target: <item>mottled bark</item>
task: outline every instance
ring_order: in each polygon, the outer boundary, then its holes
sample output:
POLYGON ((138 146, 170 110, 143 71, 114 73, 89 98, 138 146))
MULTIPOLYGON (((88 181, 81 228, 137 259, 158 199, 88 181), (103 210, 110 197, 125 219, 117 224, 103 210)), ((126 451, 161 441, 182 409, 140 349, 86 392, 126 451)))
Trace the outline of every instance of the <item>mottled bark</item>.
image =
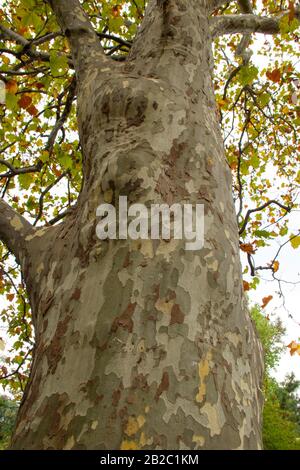
MULTIPOLYGON (((216 17, 211 19, 211 32, 213 37, 220 35, 242 33, 244 34, 257 33, 272 35, 280 33, 280 21, 286 13, 277 17, 265 17, 252 14, 232 15, 227 15, 216 17)), ((295 12, 295 18, 300 19, 300 7, 295 12)))
POLYGON ((26 237, 29 252, 23 270, 30 294, 36 330, 36 345, 30 378, 20 410, 13 442, 14 449, 253 449, 261 447, 262 367, 261 348, 247 310, 247 303, 243 293, 236 218, 231 192, 231 174, 225 160, 211 78, 211 40, 208 16, 208 2, 171 0, 162 2, 150 1, 145 21, 126 63, 108 66, 90 61, 78 83, 78 119, 84 158, 84 184, 75 210, 58 226, 38 230, 26 237), (128 195, 129 202, 156 203, 188 202, 205 204, 205 245, 201 251, 185 252, 183 240, 119 240, 101 241, 96 238, 96 208, 103 201, 117 204, 119 195, 128 195))
POLYGON ((26 244, 25 237, 28 236, 34 232, 33 227, 29 224, 25 218, 15 211, 0 197, 0 238, 7 246, 15 256, 18 262, 21 263, 22 259, 25 259, 26 253, 26 244))

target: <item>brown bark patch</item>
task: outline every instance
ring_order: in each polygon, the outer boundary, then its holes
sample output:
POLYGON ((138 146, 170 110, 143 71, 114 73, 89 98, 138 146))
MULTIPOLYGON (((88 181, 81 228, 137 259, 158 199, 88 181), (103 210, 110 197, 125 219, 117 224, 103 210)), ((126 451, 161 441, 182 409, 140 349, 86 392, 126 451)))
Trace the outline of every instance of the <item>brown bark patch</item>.
POLYGON ((112 395, 112 404, 115 408, 118 404, 121 396, 121 391, 118 389, 119 390, 115 390, 112 395))
POLYGON ((159 398, 163 392, 168 390, 169 388, 169 377, 167 372, 164 372, 162 378, 161 382, 156 392, 155 396, 155 400, 158 401, 159 398))
POLYGON ((63 353, 63 349, 62 340, 67 330, 68 324, 72 316, 67 316, 64 320, 59 322, 55 333, 49 346, 47 347, 46 352, 49 368, 49 373, 54 373, 58 364, 62 357, 63 353))
POLYGON ((81 289, 77 288, 76 288, 71 297, 71 299, 73 299, 77 301, 80 299, 81 291, 81 289))
POLYGON ((127 268, 131 263, 130 260, 130 256, 128 252, 127 254, 123 264, 123 268, 127 268))
POLYGON ((136 305, 136 303, 132 304, 130 302, 124 312, 120 316, 115 319, 113 323, 112 330, 113 331, 115 332, 120 327, 129 331, 130 332, 132 332, 133 327, 133 323, 132 316, 134 312, 136 305))
POLYGON ((175 324, 182 324, 184 321, 184 315, 180 308, 178 304, 175 304, 172 309, 171 312, 171 316, 170 325, 175 324))
POLYGON ((134 389, 138 389, 146 391, 150 388, 149 387, 146 376, 142 374, 138 374, 133 380, 132 384, 132 388, 134 389))

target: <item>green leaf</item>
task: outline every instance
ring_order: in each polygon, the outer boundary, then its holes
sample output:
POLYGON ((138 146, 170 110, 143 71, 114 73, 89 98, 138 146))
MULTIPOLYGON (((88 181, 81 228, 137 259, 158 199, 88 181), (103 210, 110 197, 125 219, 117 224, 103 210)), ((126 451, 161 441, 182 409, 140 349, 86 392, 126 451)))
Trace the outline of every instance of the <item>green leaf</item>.
POLYGON ((28 173, 26 174, 22 174, 18 176, 19 183, 22 189, 27 190, 28 190, 33 180, 32 174, 28 173))
POLYGON ((269 232, 265 230, 256 230, 254 233, 254 235, 260 238, 264 238, 269 239, 277 235, 272 232, 269 232))
POLYGON ((17 103, 19 98, 17 95, 10 93, 6 93, 5 104, 6 108, 10 110, 10 111, 14 111, 18 109, 18 105, 17 103))
POLYGON ((51 51, 50 54, 50 67, 51 73, 53 76, 57 76, 62 75, 66 72, 68 65, 68 60, 66 56, 64 55, 59 55, 55 52, 51 51))
POLYGON ((238 75, 238 79, 241 84, 244 85, 250 84, 257 78, 258 74, 258 69, 254 66, 243 66, 240 71, 238 75))

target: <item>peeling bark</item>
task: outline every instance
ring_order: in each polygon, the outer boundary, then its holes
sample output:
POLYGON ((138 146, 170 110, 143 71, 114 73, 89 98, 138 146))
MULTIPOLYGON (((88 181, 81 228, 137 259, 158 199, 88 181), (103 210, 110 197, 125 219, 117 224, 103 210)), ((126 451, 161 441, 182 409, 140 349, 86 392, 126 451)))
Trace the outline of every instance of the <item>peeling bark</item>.
POLYGON ((262 366, 261 347, 247 310, 247 303, 243 293, 236 218, 231 192, 231 174, 225 160, 211 77, 212 56, 208 14, 209 2, 168 0, 161 8, 156 1, 149 2, 148 12, 128 61, 113 67, 88 65, 78 84, 78 120, 84 156, 84 184, 75 210, 58 226, 38 230, 26 236, 29 254, 24 271, 35 321, 36 345, 30 378, 21 406, 12 445, 14 449, 254 449, 261 448, 262 366), (98 240, 96 236, 96 207, 103 202, 117 203, 120 195, 127 195, 130 203, 205 203, 205 244, 203 249, 195 252, 185 251, 182 240, 98 240))

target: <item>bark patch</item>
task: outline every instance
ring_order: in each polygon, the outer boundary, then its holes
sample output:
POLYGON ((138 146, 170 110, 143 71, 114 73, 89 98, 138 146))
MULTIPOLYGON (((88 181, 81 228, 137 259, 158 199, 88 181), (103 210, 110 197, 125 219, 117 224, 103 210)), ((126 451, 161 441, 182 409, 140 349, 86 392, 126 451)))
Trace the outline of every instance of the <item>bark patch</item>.
POLYGON ((168 390, 169 388, 169 377, 167 372, 164 372, 162 378, 161 382, 156 392, 155 396, 155 400, 158 401, 159 398, 163 392, 168 390))
POLYGON ((67 327, 71 317, 67 316, 64 320, 59 322, 56 331, 52 340, 49 346, 46 351, 47 361, 48 359, 49 370, 52 374, 54 373, 58 364, 62 357, 63 353, 63 349, 62 340, 67 330, 67 327))
POLYGON ((133 323, 132 316, 134 312, 136 305, 136 303, 130 303, 125 310, 120 316, 115 319, 112 327, 112 331, 116 332, 119 327, 121 327, 127 330, 131 333, 133 329, 133 323))
POLYGON ((171 314, 170 326, 171 325, 178 323, 176 324, 182 324, 184 321, 184 315, 180 308, 178 304, 175 304, 172 309, 171 314))

